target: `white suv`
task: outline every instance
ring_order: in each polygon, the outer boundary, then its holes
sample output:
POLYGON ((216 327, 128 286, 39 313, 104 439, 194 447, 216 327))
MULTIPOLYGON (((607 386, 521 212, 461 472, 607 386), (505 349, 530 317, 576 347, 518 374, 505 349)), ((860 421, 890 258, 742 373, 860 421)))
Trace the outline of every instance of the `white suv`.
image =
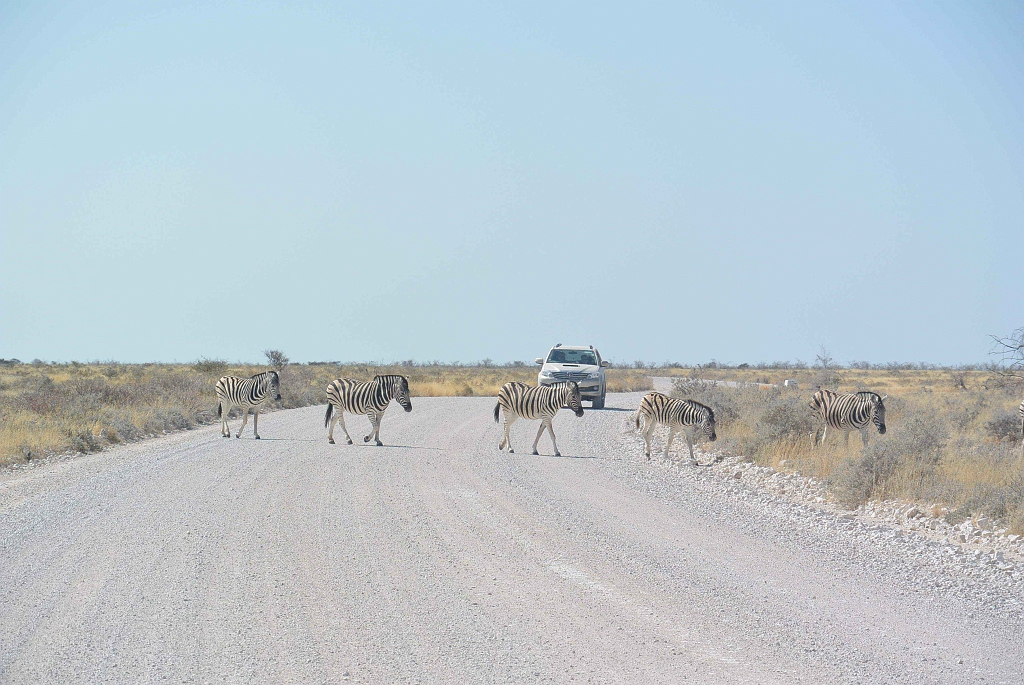
POLYGON ((550 350, 546 358, 535 358, 535 363, 541 365, 538 382, 542 386, 565 381, 575 381, 579 386, 581 398, 592 401, 592 407, 596 409, 604 408, 606 392, 606 376, 605 369, 611 366, 610 362, 601 359, 599 352, 592 346, 566 346, 559 343, 550 350))

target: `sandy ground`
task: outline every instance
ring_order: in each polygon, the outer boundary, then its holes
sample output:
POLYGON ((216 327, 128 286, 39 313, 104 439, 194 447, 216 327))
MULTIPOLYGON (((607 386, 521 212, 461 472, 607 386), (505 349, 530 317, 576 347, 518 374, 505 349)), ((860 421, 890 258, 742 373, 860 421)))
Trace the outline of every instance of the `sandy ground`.
MULTIPOLYGON (((832 529, 826 519, 759 509, 688 467, 646 464, 628 422, 641 394, 609 395, 608 408, 577 419, 566 410, 554 421, 563 458, 554 458, 548 437, 541 439, 541 457, 528 454, 537 424, 519 421, 512 431, 516 455, 497 452, 500 429, 492 420, 493 398, 418 398, 410 415, 391 407, 380 431, 386 447, 327 445, 322 407, 271 413, 261 420, 262 441, 222 439, 214 426, 0 476, 0 683, 180 682, 669 683, 865 683, 1024 682, 1024 633, 1020 614, 995 609, 982 598, 929 591, 911 580, 897 550, 832 529)), ((350 417, 347 424, 357 441, 368 431, 366 418, 350 417)))

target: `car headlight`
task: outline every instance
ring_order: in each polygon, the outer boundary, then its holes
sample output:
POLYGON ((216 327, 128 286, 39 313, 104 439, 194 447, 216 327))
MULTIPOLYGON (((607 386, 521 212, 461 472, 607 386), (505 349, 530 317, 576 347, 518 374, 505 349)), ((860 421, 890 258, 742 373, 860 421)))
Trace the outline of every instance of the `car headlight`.
POLYGON ((553 372, 545 370, 543 370, 539 373, 541 377, 549 378, 553 376, 553 372))
POLYGON ((588 379, 599 379, 600 377, 600 372, 594 372, 592 373, 588 373, 587 376, 588 379))

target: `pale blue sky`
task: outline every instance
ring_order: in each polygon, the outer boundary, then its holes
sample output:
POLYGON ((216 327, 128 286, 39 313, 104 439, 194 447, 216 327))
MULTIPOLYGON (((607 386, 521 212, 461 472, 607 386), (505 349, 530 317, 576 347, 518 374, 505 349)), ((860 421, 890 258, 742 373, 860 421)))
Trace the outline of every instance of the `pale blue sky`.
POLYGON ((611 359, 750 362, 812 358, 822 344, 839 360, 984 362, 992 335, 1024 325, 1024 5, 1017 3, 443 4, 267 5, 246 3, 0 4, 0 357, 187 361, 202 356, 256 361, 265 347, 283 348, 294 360, 533 359, 555 342, 595 344, 611 359))

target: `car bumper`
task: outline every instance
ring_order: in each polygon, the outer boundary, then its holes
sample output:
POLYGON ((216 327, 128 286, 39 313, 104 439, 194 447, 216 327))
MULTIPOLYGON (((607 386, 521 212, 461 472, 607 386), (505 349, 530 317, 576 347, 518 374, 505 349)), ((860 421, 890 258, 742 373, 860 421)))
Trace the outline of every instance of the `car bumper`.
MULTIPOLYGON (((584 381, 576 381, 579 387, 581 398, 585 400, 591 400, 602 397, 602 387, 599 381, 595 381, 586 380, 584 381)), ((565 382, 558 379, 544 379, 539 381, 539 385, 548 386, 558 382, 565 382)))

